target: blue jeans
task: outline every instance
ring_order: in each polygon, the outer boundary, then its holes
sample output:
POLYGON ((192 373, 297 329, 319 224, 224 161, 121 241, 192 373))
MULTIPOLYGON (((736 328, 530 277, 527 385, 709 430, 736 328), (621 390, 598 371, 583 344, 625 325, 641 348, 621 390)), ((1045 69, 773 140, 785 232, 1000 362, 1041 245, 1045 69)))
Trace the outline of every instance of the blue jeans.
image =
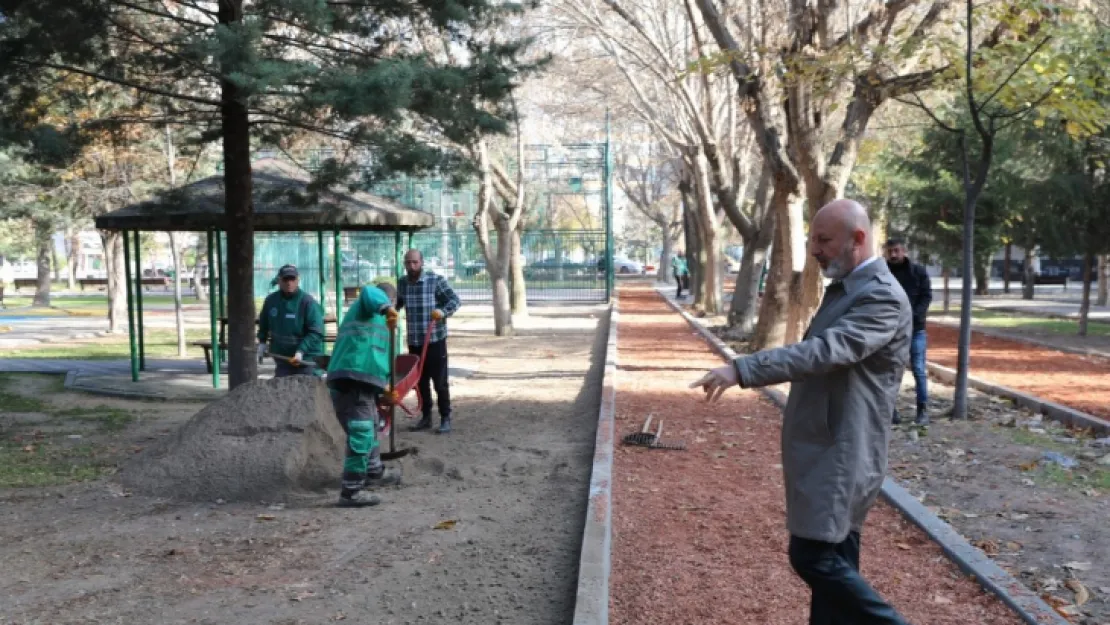
POLYGON ((917 406, 923 406, 927 404, 928 396, 927 388, 928 382, 926 367, 926 330, 918 330, 913 333, 910 350, 911 365, 915 381, 916 399, 917 406))

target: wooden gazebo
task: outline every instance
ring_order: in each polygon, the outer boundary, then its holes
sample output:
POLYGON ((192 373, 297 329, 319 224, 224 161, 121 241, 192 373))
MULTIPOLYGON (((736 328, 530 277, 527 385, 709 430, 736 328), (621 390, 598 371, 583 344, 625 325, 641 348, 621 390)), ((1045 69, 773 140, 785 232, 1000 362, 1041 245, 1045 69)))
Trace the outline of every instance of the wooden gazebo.
MULTIPOLYGON (((316 232, 319 258, 319 299, 325 301, 325 254, 324 233, 333 234, 335 299, 338 309, 344 301, 339 235, 345 231, 393 232, 395 236, 396 273, 400 275, 401 233, 407 233, 411 244, 411 233, 435 225, 434 215, 405 207, 394 201, 364 192, 327 190, 312 193, 309 187, 311 176, 296 165, 268 157, 252 164, 254 226, 255 232, 316 232)), ((97 217, 96 228, 123 231, 132 378, 136 382, 145 366, 141 277, 140 232, 203 232, 207 234, 208 276, 213 386, 218 388, 220 379, 220 338, 217 332, 217 310, 223 312, 226 285, 222 282, 225 274, 220 238, 227 227, 224 208, 225 198, 223 176, 217 175, 162 193, 154 199, 134 204, 97 217)), ((336 310, 336 318, 341 316, 342 310, 336 310)))

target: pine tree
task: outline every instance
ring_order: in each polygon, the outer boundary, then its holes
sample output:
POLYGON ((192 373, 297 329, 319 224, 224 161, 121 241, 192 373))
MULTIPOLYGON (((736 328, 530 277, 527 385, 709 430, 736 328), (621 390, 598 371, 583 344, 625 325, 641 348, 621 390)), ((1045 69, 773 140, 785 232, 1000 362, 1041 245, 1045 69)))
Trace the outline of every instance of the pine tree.
MULTIPOLYGON (((525 42, 497 43, 484 35, 520 6, 481 0, 358 1, 297 0, 0 0, 0 126, 27 128, 36 125, 43 101, 76 96, 68 90, 69 77, 82 76, 132 90, 136 108, 99 123, 143 123, 187 125, 204 130, 203 139, 222 141, 226 195, 230 382, 232 387, 254 379, 253 225, 251 147, 280 144, 294 134, 309 132, 357 144, 371 155, 371 176, 395 172, 458 171, 471 165, 453 146, 470 144, 481 134, 504 131, 512 113, 507 99, 525 65, 517 59, 525 42), (447 44, 456 53, 447 58, 427 53, 426 43, 447 44)), ((332 184, 348 172, 344 168, 324 167, 332 184)))

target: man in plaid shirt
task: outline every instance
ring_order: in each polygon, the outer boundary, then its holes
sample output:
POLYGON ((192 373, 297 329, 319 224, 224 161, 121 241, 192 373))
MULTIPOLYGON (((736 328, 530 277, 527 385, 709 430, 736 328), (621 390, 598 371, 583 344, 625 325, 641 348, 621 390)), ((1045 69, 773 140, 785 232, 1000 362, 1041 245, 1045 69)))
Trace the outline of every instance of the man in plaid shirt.
POLYGON ((460 305, 460 301, 445 278, 423 268, 423 257, 420 251, 413 249, 405 253, 404 262, 406 277, 400 280, 397 289, 397 309, 406 308, 407 342, 409 353, 419 355, 422 350, 428 325, 433 318, 436 322, 424 362, 418 387, 423 403, 423 414, 419 422, 410 429, 414 431, 431 429, 431 387, 434 383, 438 409, 441 420, 437 433, 444 434, 451 433, 451 409, 448 382, 447 328, 445 318, 453 315, 460 305))

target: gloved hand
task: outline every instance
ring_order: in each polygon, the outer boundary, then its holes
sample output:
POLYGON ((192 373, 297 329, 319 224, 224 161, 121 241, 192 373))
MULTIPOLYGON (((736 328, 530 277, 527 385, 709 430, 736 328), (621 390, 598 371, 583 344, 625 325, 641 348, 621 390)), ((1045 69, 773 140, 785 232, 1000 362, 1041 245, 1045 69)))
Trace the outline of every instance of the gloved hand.
POLYGON ((391 330, 396 329, 399 317, 399 314, 394 308, 390 307, 386 309, 385 313, 387 327, 391 330))
POLYGON ((258 362, 262 363, 266 354, 267 346, 265 343, 259 343, 257 353, 258 362))
POLYGON ((291 364, 298 366, 302 365, 303 353, 298 350, 291 359, 291 364))
POLYGON ((385 391, 382 395, 382 403, 385 405, 394 405, 398 403, 398 393, 395 391, 385 391))
POLYGON ((435 321, 441 321, 445 316, 443 312, 438 309, 434 309, 431 314, 431 319, 435 321))

